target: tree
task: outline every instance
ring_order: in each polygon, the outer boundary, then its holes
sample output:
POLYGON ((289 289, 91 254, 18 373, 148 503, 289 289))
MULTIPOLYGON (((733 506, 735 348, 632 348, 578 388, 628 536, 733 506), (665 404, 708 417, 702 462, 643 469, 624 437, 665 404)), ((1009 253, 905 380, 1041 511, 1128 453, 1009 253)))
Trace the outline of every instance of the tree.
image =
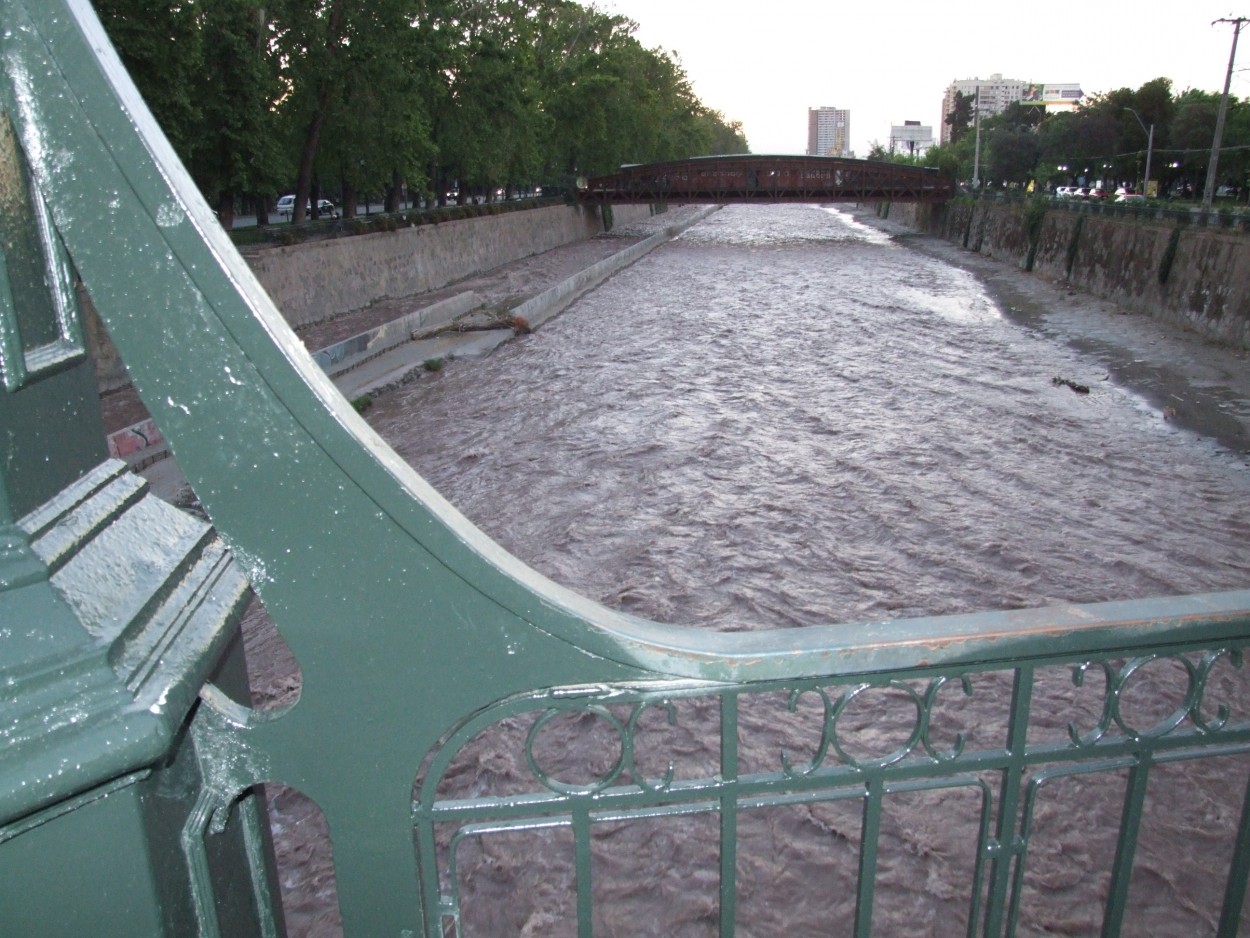
POLYGON ((95 8, 121 59, 169 141, 184 162, 189 163, 195 148, 201 142, 199 109, 195 92, 203 67, 202 50, 196 6, 192 2, 139 0, 95 0, 95 8))
POLYGON ((200 118, 199 145, 192 153, 189 162, 192 174, 210 202, 215 198, 219 218, 227 229, 232 226, 236 195, 254 195, 259 205, 274 194, 275 183, 286 171, 274 108, 281 93, 276 64, 268 49, 268 22, 261 0, 200 0, 200 32, 204 64, 199 80, 200 118))
POLYGON ((984 174, 986 178, 1005 183, 1012 183, 1023 186, 1033 179, 1040 149, 1037 135, 1029 127, 1009 126, 992 127, 986 135, 985 146, 986 153, 984 174))
POLYGON ((421 8, 409 0, 372 0, 352 12, 343 51, 343 79, 341 87, 328 99, 323 131, 314 162, 314 178, 339 186, 345 218, 356 215, 358 193, 385 193, 388 211, 397 210, 400 191, 404 185, 421 189, 425 186, 428 163, 434 152, 429 107, 436 59, 428 45, 437 43, 420 16, 421 8))
POLYGON ((959 141, 965 134, 972 123, 974 115, 975 95, 956 91, 951 111, 944 116, 944 123, 951 128, 949 138, 952 143, 959 141))
POLYGON ((294 123, 292 137, 297 150, 295 196, 292 221, 298 223, 305 219, 308 205, 314 202, 314 168, 321 137, 328 115, 341 102, 349 71, 347 49, 351 25, 348 13, 356 10, 349 0, 328 0, 323 4, 308 4, 295 0, 287 0, 282 5, 281 28, 275 41, 284 64, 283 79, 290 91, 283 110, 294 123))
POLYGON ((622 163, 747 151, 742 126, 700 103, 676 54, 641 47, 631 21, 570 0, 214 0, 116 0, 98 0, 99 13, 175 148, 227 226, 238 197, 255 197, 260 218, 267 200, 294 180, 293 220, 301 221, 325 183, 339 187, 346 215, 354 214, 357 191, 386 190, 388 208, 395 209, 401 185, 436 185, 440 194, 459 179, 463 199, 470 189, 531 184, 543 177, 605 173, 622 163))

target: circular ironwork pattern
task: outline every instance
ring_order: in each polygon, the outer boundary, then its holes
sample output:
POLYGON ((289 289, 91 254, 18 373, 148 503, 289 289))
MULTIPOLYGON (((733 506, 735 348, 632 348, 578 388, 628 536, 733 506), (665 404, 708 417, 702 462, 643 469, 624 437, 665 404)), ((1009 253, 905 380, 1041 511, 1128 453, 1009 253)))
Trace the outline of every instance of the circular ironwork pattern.
POLYGON ((1157 654, 1132 658, 1122 663, 1118 668, 1108 661, 1079 663, 1073 666, 1072 681, 1077 688, 1083 686, 1086 672, 1092 668, 1101 668, 1104 678, 1102 712, 1096 725, 1083 734, 1075 721, 1068 723, 1069 737, 1076 748, 1088 748, 1103 740, 1115 725, 1126 738, 1133 740, 1155 739, 1168 735, 1184 724, 1187 717, 1200 732, 1211 733, 1221 731, 1229 721, 1231 710, 1225 702, 1218 705, 1215 718, 1210 720, 1204 715, 1205 699, 1213 670, 1223 661, 1240 670, 1243 656, 1240 649, 1224 648, 1204 653, 1198 662, 1183 654, 1157 654), (1181 700, 1168 714, 1149 727, 1139 728, 1124 715, 1124 696, 1150 665, 1157 662, 1174 662, 1182 668, 1186 677, 1185 691, 1181 700))
POLYGON ((676 708, 670 699, 639 701, 633 704, 628 718, 623 721, 604 706, 588 702, 575 706, 546 708, 537 718, 527 734, 525 749, 526 761, 535 779, 545 787, 558 794, 587 796, 605 790, 627 774, 642 790, 660 794, 670 789, 675 775, 675 764, 670 761, 662 778, 651 780, 638 770, 635 756, 637 737, 641 730, 639 722, 646 711, 655 707, 663 708, 669 726, 676 726, 676 708), (607 770, 586 782, 569 782, 556 777, 542 768, 534 751, 534 746, 543 728, 559 716, 592 715, 606 722, 616 736, 619 747, 617 758, 607 770))
POLYGON ((527 736, 525 746, 525 758, 536 780, 552 791, 564 795, 590 795, 605 789, 614 783, 621 775, 626 763, 629 729, 606 707, 595 704, 589 704, 578 707, 553 707, 545 709, 536 719, 527 736), (616 734, 620 747, 616 760, 603 774, 588 782, 582 783, 566 782, 554 777, 541 768, 534 753, 534 744, 543 728, 558 716, 586 714, 594 716, 606 722, 616 734))

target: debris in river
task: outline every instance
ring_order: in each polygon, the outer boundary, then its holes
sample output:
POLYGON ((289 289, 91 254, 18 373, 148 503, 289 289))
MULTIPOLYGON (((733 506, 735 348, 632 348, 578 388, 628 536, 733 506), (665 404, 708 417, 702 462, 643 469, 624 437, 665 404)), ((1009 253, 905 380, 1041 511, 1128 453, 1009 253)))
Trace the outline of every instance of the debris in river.
POLYGON ((1054 377, 1051 382, 1056 386, 1066 386, 1070 388, 1077 394, 1090 394, 1090 387, 1077 383, 1069 379, 1058 377, 1054 377))

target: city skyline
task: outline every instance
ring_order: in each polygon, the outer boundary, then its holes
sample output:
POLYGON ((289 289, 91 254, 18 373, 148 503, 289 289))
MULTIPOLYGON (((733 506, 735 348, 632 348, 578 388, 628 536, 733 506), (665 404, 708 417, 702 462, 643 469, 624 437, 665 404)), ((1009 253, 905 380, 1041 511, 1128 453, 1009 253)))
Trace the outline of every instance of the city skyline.
MULTIPOLYGON (((771 30, 756 16, 728 15, 711 18, 674 15, 672 4, 653 0, 595 0, 599 9, 629 17, 639 24, 638 39, 645 47, 676 51, 702 103, 741 123, 754 153, 803 154, 807 110, 830 101, 854 114, 850 147, 862 157, 874 141, 888 147, 891 128, 910 118, 940 130, 942 94, 953 81, 996 72, 1029 82, 1078 82, 1087 96, 1139 85, 1161 76, 1172 79, 1177 92, 1193 87, 1214 93, 1222 90, 1232 38, 1232 26, 1211 22, 1238 12, 1222 0, 1198 0, 1181 8, 1155 0, 1100 3, 1098 13, 1080 22, 977 0, 967 0, 957 10, 917 0, 900 0, 888 10, 834 7, 805 0, 778 0, 768 8, 769 19, 785 26, 771 30)), ((1230 90, 1236 97, 1250 97, 1250 70, 1239 64, 1230 90)), ((1250 66, 1250 44, 1243 35, 1238 61, 1250 66)))

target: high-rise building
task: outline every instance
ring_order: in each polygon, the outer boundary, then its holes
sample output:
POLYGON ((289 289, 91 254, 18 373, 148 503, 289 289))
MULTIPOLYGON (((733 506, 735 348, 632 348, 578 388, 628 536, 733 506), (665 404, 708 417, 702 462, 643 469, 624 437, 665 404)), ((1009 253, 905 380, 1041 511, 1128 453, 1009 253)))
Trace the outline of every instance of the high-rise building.
POLYGON ((807 155, 848 157, 853 155, 850 148, 849 128, 850 124, 849 110, 828 107, 809 108, 809 119, 807 155))
POLYGON ((1078 84, 1036 84, 1014 79, 1004 79, 1001 73, 992 73, 988 79, 975 78, 953 81, 945 91, 942 107, 942 123, 940 129, 940 143, 950 143, 951 129, 945 118, 954 110, 956 93, 978 98, 980 103, 979 110, 982 118, 1000 114, 1011 104, 1015 102, 1043 106, 1049 109, 1070 108, 1080 101, 1083 93, 1078 84))
POLYGON ((1001 73, 994 73, 987 79, 976 78, 953 81, 946 90, 943 100, 940 139, 943 144, 950 143, 951 128, 945 119, 954 110, 956 94, 977 97, 980 114, 983 118, 1001 113, 1010 103, 1021 100, 1030 84, 1022 80, 1004 79, 1001 73))
POLYGON ((903 125, 895 125, 891 126, 890 145, 890 152, 904 154, 910 156, 921 156, 934 145, 932 126, 922 125, 919 121, 905 120, 903 125))

